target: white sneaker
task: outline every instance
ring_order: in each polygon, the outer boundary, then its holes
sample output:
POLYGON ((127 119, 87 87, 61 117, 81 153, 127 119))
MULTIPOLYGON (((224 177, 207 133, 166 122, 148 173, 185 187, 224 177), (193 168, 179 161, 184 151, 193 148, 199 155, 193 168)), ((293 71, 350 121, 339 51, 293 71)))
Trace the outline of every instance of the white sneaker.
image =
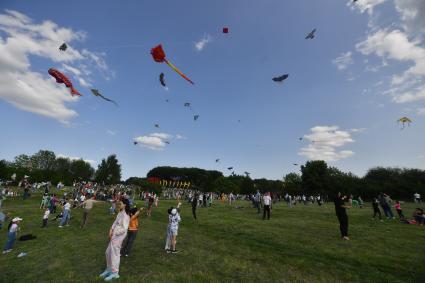
POLYGON ((118 273, 115 273, 113 272, 109 274, 110 275, 106 277, 105 280, 106 281, 110 281, 114 279, 118 279, 120 277, 118 273))

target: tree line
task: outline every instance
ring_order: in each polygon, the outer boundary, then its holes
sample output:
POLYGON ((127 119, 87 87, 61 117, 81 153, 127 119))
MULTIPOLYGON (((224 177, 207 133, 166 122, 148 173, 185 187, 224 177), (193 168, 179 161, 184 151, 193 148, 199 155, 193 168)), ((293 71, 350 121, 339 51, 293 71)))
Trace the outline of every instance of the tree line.
POLYGON ((21 154, 15 157, 13 161, 0 160, 0 180, 11 180, 14 174, 17 183, 27 175, 31 183, 51 181, 54 185, 60 182, 68 186, 73 184, 73 182, 86 181, 94 181, 106 184, 113 184, 120 183, 121 177, 121 167, 115 155, 111 155, 101 161, 96 171, 89 162, 87 162, 82 159, 71 159, 66 157, 58 156, 53 152, 48 150, 41 150, 32 155, 21 154))
POLYGON ((190 181, 193 189, 206 192, 212 191, 217 192, 241 194, 250 194, 256 191, 267 192, 288 193, 292 195, 314 195, 319 194, 331 197, 338 192, 351 194, 355 197, 360 196, 366 200, 376 196, 382 192, 398 199, 411 199, 414 192, 425 196, 425 170, 388 167, 377 167, 369 169, 363 178, 349 172, 342 172, 338 168, 329 166, 325 161, 309 161, 300 167, 300 173, 291 172, 285 175, 282 180, 252 179, 247 175, 236 175, 224 176, 222 172, 215 170, 208 170, 197 168, 183 168, 167 166, 155 167, 148 172, 146 177, 130 177, 124 183, 121 179, 121 166, 115 154, 111 155, 101 161, 96 170, 87 162, 81 159, 71 159, 64 157, 56 156, 54 152, 47 150, 41 150, 31 156, 23 154, 16 156, 13 161, 0 160, 0 180, 10 180, 12 175, 16 173, 16 180, 21 180, 25 175, 30 176, 30 182, 37 182, 50 181, 54 184, 61 182, 66 185, 71 185, 75 181, 95 181, 105 185, 122 183, 159 191, 159 186, 148 183, 147 178, 154 177, 161 179, 179 181, 190 181))

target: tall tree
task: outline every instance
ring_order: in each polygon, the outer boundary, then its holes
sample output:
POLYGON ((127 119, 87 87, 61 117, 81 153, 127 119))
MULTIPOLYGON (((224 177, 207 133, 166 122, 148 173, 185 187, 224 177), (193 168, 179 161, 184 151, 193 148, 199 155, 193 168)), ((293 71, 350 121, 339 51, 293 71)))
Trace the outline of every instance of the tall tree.
POLYGON ((33 169, 44 170, 53 170, 55 165, 56 157, 55 153, 51 151, 47 150, 41 150, 31 156, 31 162, 33 169))
POLYGON ((107 184, 115 184, 120 182, 121 180, 121 166, 118 162, 116 155, 111 155, 107 157, 107 160, 103 159, 96 172, 96 181, 99 182, 107 184))
POLYGON ((302 178, 302 188, 304 192, 309 194, 320 193, 322 194, 327 192, 329 188, 329 174, 327 165, 325 161, 319 160, 311 161, 306 162, 306 164, 301 166, 302 178))

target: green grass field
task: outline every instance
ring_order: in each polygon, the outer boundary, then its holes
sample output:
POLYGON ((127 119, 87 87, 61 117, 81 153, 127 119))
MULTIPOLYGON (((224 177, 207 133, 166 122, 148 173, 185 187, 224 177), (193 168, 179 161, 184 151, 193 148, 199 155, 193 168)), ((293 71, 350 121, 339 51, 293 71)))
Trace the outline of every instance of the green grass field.
MULTIPOLYGON (((369 205, 361 209, 350 209, 349 214, 351 241, 340 241, 338 225, 332 203, 324 207, 299 205, 291 210, 281 203, 273 208, 271 221, 263 221, 248 202, 237 202, 245 208, 239 209, 216 202, 212 208, 198 208, 198 222, 192 219, 190 206, 184 202, 177 246, 182 252, 178 254, 168 254, 164 252, 165 236, 168 219, 166 210, 175 201, 160 201, 151 218, 142 217, 138 234, 130 257, 121 259, 119 282, 425 282, 425 226, 400 224, 397 220, 380 222, 371 220, 371 209, 369 205)), ((0 256, 0 282, 103 282, 97 276, 105 267, 105 252, 108 242, 108 230, 114 219, 108 212, 109 204, 101 202, 94 206, 86 230, 80 230, 82 209, 72 210, 71 226, 60 229, 51 221, 47 229, 40 229, 43 211, 39 209, 40 196, 33 196, 30 200, 8 199, 3 204, 3 209, 23 218, 20 235, 31 233, 37 236, 36 241, 16 242, 13 252, 0 256), (21 251, 29 253, 26 257, 16 258, 21 251)), ((411 216, 414 204, 404 204, 405 215, 411 216)), ((6 232, 4 228, 0 231, 0 244, 2 249, 6 239, 6 232)))

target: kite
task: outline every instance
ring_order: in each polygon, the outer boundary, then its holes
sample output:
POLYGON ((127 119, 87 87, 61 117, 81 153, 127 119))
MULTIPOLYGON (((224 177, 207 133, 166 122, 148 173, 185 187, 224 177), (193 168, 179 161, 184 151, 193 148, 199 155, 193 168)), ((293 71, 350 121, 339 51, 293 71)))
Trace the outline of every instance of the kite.
POLYGON ((299 140, 302 141, 303 139, 303 137, 299 137, 299 140))
POLYGON ((231 170, 233 169, 233 167, 229 167, 226 169, 231 170))
POLYGON ((166 87, 166 84, 164 78, 164 73, 160 73, 159 78, 160 82, 162 86, 166 87))
POLYGON ((153 125, 157 128, 159 128, 159 124, 155 124, 153 125))
POLYGON ((170 144, 170 142, 169 141, 165 141, 166 144, 170 144))
POLYGON ((194 82, 192 81, 178 69, 170 62, 165 58, 166 56, 161 44, 151 49, 151 54, 155 62, 162 63, 164 62, 182 77, 192 84, 194 84, 194 82))
POLYGON ((407 117, 403 117, 397 120, 398 123, 400 123, 401 121, 402 125, 402 129, 404 129, 406 122, 409 127, 411 122, 412 123, 411 119, 410 119, 407 117))
POLYGON ((281 83, 289 77, 289 74, 284 74, 284 75, 276 77, 275 76, 272 80, 276 82, 281 83))
POLYGON ((136 141, 134 141, 133 144, 136 145, 139 143, 136 141))
POLYGON ((184 102, 184 107, 190 107, 191 105, 191 103, 186 102, 185 104, 184 102))
POLYGON ((164 100, 167 102, 169 102, 169 99, 164 100))
POLYGON ((196 121, 199 117, 199 115, 194 115, 194 121, 196 121))
POLYGON ((95 89, 91 89, 92 94, 98 97, 100 97, 105 100, 111 102, 117 106, 119 105, 114 101, 108 98, 107 98, 100 93, 99 90, 95 89))
POLYGON ((64 74, 53 68, 50 68, 48 71, 49 74, 55 78, 57 83, 61 83, 65 84, 67 88, 70 88, 72 97, 73 96, 76 95, 81 96, 81 95, 73 86, 71 82, 64 74))
POLYGON ((216 159, 215 161, 217 164, 220 160, 221 159, 216 159))
POLYGON ((300 164, 294 163, 293 164, 294 166, 298 166, 300 164))
POLYGON ((316 29, 314 29, 304 38, 307 39, 313 39, 315 36, 316 29))
POLYGON ((222 32, 226 34, 229 32, 229 28, 227 27, 223 27, 223 28, 222 32))
POLYGON ((63 43, 59 48, 60 51, 66 51, 67 47, 68 47, 66 43, 63 43))

